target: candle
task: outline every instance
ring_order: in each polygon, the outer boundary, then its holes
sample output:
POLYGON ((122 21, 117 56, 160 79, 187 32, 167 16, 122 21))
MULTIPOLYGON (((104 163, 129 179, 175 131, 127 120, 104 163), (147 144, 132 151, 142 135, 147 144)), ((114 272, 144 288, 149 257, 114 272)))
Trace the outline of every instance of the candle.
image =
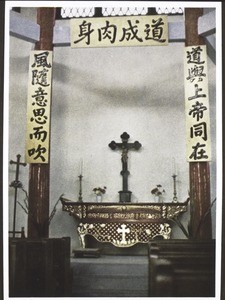
POLYGON ((80 175, 82 175, 83 169, 83 159, 81 159, 80 166, 80 175))
POLYGON ((177 171, 175 159, 173 156, 172 161, 172 173, 173 175, 177 175, 177 171))

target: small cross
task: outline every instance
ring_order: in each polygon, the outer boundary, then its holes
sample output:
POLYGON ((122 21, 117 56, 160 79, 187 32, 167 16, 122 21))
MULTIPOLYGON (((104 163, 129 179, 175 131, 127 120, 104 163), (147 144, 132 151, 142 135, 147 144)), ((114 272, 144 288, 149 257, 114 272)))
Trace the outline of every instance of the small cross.
POLYGON ((20 165, 25 166, 26 166, 26 163, 21 163, 20 160, 21 156, 19 153, 17 156, 17 161, 10 160, 10 164, 16 164, 16 173, 15 182, 18 182, 19 174, 19 167, 20 165))
POLYGON ((125 235, 126 233, 130 233, 130 229, 128 228, 126 228, 126 224, 122 224, 121 226, 122 228, 123 229, 119 228, 117 230, 118 233, 122 233, 122 237, 121 244, 125 244, 126 242, 125 235))

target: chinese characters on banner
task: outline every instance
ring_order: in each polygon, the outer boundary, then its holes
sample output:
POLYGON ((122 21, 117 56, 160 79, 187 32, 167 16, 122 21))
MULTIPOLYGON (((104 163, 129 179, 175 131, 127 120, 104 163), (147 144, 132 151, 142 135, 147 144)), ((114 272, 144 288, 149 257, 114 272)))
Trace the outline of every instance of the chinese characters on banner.
POLYGON ((168 27, 167 16, 163 15, 163 16, 158 15, 156 16, 136 16, 119 17, 97 18, 85 18, 87 19, 79 18, 70 20, 71 40, 71 48, 84 47, 101 47, 124 46, 133 46, 164 45, 168 45, 168 27))
POLYGON ((42 51, 38 50, 36 51, 32 51, 30 56, 29 71, 28 97, 27 110, 27 123, 26 144, 25 155, 27 163, 48 163, 49 151, 50 110, 51 92, 52 63, 52 51, 42 51))
POLYGON ((211 161, 211 157, 210 125, 209 110, 208 87, 207 60, 206 45, 202 45, 200 46, 195 46, 185 47, 184 60, 184 70, 185 92, 186 129, 187 141, 187 161, 192 162, 211 161))

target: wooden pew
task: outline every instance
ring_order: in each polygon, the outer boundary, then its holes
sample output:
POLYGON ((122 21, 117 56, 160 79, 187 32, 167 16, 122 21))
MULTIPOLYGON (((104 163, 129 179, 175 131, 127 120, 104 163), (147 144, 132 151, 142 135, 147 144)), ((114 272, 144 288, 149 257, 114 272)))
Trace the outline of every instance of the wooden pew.
POLYGON ((154 241, 149 243, 149 296, 154 297, 213 297, 215 294, 215 241, 201 241, 179 240, 161 240, 156 242, 154 241))
POLYGON ((72 289, 72 270, 70 267, 70 237, 64 237, 62 238, 25 239, 17 238, 10 238, 9 243, 9 297, 51 297, 70 296, 72 289))

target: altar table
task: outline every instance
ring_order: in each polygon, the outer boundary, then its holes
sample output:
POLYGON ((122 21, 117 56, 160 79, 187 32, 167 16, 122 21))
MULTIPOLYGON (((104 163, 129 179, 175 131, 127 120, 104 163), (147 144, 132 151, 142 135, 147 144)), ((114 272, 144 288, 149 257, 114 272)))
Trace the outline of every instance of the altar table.
POLYGON ((90 235, 100 242, 108 242, 117 247, 129 247, 139 243, 147 243, 151 240, 157 238, 170 239, 171 235, 171 219, 175 218, 180 214, 187 211, 188 200, 178 203, 105 203, 83 202, 77 202, 71 201, 61 196, 62 209, 67 212, 76 219, 80 221, 77 229, 82 247, 85 248, 85 236, 90 235))

